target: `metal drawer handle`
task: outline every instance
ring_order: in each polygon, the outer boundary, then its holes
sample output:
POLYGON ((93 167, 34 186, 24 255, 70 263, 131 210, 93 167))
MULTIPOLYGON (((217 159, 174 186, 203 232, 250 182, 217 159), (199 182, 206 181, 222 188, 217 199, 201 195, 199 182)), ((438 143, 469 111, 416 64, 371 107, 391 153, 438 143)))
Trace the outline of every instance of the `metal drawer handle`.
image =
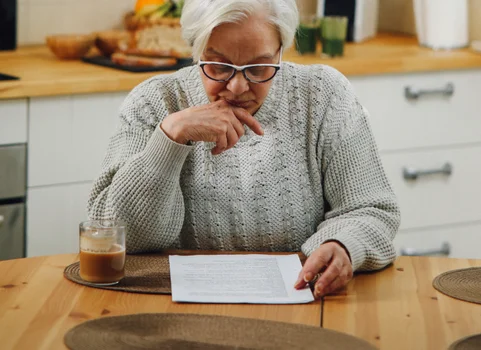
POLYGON ((0 227, 1 227, 4 221, 4 216, 2 215, 0 215, 0 227))
POLYGON ((432 90, 428 90, 416 89, 410 86, 406 86, 405 89, 405 97, 409 100, 416 100, 423 95, 431 95, 440 94, 446 96, 452 96, 454 93, 454 84, 452 83, 448 83, 445 87, 437 90, 436 89, 432 90))
POLYGON ((449 256, 451 248, 449 243, 445 242, 444 242, 441 247, 440 249, 436 249, 418 250, 414 248, 402 248, 400 252, 401 255, 408 256, 425 256, 436 255, 449 256))
POLYGON ((416 180, 418 177, 423 176, 437 174, 443 174, 448 176, 452 174, 453 169, 452 165, 448 162, 438 169, 433 169, 421 170, 413 168, 406 167, 403 169, 403 173, 404 179, 409 180, 416 180))

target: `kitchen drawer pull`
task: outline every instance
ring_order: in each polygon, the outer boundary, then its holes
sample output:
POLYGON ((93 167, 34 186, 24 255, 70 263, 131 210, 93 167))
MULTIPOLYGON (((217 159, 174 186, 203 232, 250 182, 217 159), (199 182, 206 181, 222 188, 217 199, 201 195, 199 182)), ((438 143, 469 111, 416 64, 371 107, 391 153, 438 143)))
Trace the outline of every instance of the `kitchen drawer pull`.
POLYGON ((451 248, 449 243, 445 242, 444 242, 441 247, 440 249, 432 249, 420 250, 413 248, 402 248, 400 252, 400 255, 407 256, 425 256, 436 255, 449 256, 451 248))
POLYGON ((437 174, 443 174, 448 176, 452 174, 453 169, 452 165, 448 162, 449 163, 444 164, 441 168, 437 169, 419 170, 414 168, 404 167, 403 172, 404 179, 409 180, 416 180, 418 177, 423 176, 437 174))
POLYGON ((2 215, 0 215, 0 227, 1 227, 4 221, 4 216, 2 215))
POLYGON ((452 83, 448 83, 444 88, 436 90, 428 90, 416 89, 410 86, 406 86, 405 89, 405 97, 409 100, 416 100, 423 95, 429 95, 440 94, 446 96, 452 96, 454 93, 454 84, 452 83))

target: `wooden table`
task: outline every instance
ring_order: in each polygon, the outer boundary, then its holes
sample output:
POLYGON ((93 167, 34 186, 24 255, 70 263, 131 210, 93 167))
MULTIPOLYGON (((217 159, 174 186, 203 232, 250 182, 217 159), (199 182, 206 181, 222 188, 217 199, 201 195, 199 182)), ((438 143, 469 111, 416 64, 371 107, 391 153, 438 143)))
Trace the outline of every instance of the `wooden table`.
POLYGON ((242 317, 298 323, 320 327, 321 319, 321 301, 298 305, 257 305, 235 304, 183 304, 171 302, 171 295, 154 295, 127 293, 85 287, 64 279, 63 271, 66 266, 78 260, 78 255, 58 255, 54 256, 12 260, 0 262, 0 350, 13 349, 66 349, 63 343, 63 337, 68 329, 86 320, 106 316, 151 312, 211 314, 242 317))
POLYGON ((481 260, 475 260, 429 257, 399 257, 393 265, 380 272, 358 275, 348 286, 347 290, 338 295, 326 297, 323 304, 323 312, 322 327, 341 331, 364 339, 381 349, 410 349, 447 349, 450 344, 461 337, 481 332, 481 305, 456 300, 436 291, 432 286, 432 280, 441 273, 450 270, 475 266, 481 266, 481 260))
POLYGON ((0 349, 64 349, 63 336, 68 329, 86 320, 106 316, 148 312, 170 312, 226 315, 316 325, 348 333, 365 339, 381 349, 444 349, 455 340, 464 336, 481 332, 481 305, 464 302, 448 297, 432 288, 432 278, 445 271, 481 265, 481 260, 411 257, 401 257, 391 266, 382 271, 366 274, 358 274, 345 291, 325 298, 322 304, 318 302, 298 305, 260 305, 180 304, 171 302, 170 296, 126 293, 84 287, 63 279, 63 268, 78 259, 78 255, 60 255, 54 256, 13 260, 0 262, 0 349))

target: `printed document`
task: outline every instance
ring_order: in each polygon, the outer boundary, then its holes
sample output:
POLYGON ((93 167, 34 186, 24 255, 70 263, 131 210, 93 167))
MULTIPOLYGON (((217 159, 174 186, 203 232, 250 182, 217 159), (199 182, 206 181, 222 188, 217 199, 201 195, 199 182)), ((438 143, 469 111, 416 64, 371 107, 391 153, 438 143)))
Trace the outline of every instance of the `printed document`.
POLYGON ((280 255, 248 254, 232 255, 197 255, 189 256, 173 255, 169 256, 172 291, 172 300, 179 302, 216 303, 246 303, 269 304, 288 304, 307 303, 314 300, 311 290, 307 287, 297 291, 294 286, 302 266, 298 254, 280 255))

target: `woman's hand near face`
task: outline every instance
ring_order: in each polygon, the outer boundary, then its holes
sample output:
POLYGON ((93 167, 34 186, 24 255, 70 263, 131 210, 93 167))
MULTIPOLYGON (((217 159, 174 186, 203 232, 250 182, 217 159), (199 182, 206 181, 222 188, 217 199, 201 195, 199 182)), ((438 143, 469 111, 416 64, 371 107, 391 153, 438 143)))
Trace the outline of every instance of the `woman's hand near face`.
POLYGON ((252 131, 259 135, 263 135, 263 131, 259 122, 248 112, 244 109, 231 106, 225 101, 221 100, 205 105, 192 107, 172 114, 165 118, 161 125, 162 129, 170 139, 178 143, 185 144, 189 141, 194 141, 215 142, 217 146, 212 149, 212 154, 217 155, 228 149, 233 147, 244 134, 245 131, 243 125, 247 125, 252 131))
POLYGON ((297 281, 295 285, 295 289, 301 289, 309 282, 313 280, 318 273, 322 273, 315 283, 313 291, 316 298, 332 293, 347 285, 353 276, 352 265, 347 252, 341 244, 332 241, 323 244, 311 254, 305 263, 300 273, 297 281))

